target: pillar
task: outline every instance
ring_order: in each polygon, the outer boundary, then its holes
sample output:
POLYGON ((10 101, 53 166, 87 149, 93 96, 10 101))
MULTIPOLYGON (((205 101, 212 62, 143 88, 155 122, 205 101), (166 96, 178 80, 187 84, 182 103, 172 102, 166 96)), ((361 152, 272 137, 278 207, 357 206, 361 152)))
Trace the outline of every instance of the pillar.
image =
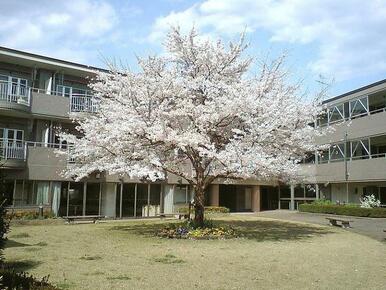
POLYGON ((260 185, 254 185, 252 188, 252 211, 255 212, 259 212, 261 207, 261 202, 260 204, 261 198, 260 189, 260 185))
POLYGON ((83 202, 82 215, 85 216, 86 214, 86 208, 87 192, 87 182, 84 182, 83 187, 83 202))
POLYGON ((292 185, 290 187, 290 198, 291 196, 290 205, 290 210, 293 210, 291 211, 295 210, 295 202, 294 197, 295 187, 296 186, 292 185))
POLYGON ((217 184, 212 184, 210 187, 210 206, 219 206, 219 185, 217 184))
POLYGON ((320 198, 320 194, 319 185, 317 184, 315 184, 316 198, 318 201, 320 198))

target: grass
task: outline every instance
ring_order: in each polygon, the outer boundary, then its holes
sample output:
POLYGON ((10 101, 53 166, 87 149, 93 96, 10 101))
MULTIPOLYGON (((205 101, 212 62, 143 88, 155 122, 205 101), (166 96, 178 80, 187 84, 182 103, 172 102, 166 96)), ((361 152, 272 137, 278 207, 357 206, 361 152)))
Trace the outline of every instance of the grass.
POLYGON ((175 255, 171 254, 167 254, 162 257, 154 258, 154 261, 158 263, 169 264, 177 264, 184 263, 185 261, 176 257, 175 255))
POLYGON ((230 224, 243 234, 244 238, 225 240, 172 240, 154 237, 154 233, 168 221, 114 221, 96 224, 67 225, 59 223, 40 223, 12 225, 5 257, 8 263, 12 263, 18 270, 27 271, 39 277, 50 275, 49 280, 63 289, 252 289, 383 289, 386 282, 386 244, 374 240, 342 229, 278 221, 250 216, 221 217, 218 223, 230 224))

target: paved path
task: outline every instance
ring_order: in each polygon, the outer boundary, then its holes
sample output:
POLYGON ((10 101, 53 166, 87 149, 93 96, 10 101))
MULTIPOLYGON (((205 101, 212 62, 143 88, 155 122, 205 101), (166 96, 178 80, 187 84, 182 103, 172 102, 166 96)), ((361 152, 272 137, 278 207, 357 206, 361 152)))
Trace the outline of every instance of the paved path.
MULTIPOLYGON (((385 242, 386 234, 383 230, 386 229, 386 218, 364 218, 356 217, 338 216, 347 219, 352 220, 352 228, 348 229, 350 231, 365 235, 374 239, 385 242)), ((277 219, 283 220, 296 221, 317 224, 324 225, 328 225, 328 220, 327 222, 326 217, 332 215, 323 214, 305 213, 301 213, 296 211, 282 210, 275 210, 273 211, 264 211, 256 214, 258 216, 277 219)))

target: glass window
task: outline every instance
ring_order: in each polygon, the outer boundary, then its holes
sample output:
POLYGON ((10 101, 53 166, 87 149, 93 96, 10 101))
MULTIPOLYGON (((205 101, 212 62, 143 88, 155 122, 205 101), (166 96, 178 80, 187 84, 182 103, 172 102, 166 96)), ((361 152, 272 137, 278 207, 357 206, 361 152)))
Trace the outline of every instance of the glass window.
POLYGON ((339 104, 341 105, 337 105, 329 109, 329 123, 333 123, 337 122, 341 120, 344 120, 344 109, 343 104, 339 104))
POLYGON ((328 121, 328 116, 327 111, 322 112, 319 116, 318 115, 317 123, 320 127, 321 126, 327 125, 328 121))
POLYGON ((322 150, 324 151, 320 152, 319 159, 319 163, 327 163, 329 160, 329 151, 328 149, 326 150, 322 150))
POLYGON ((280 198, 290 198, 291 194, 290 193, 290 187, 288 186, 280 186, 280 198))
POLYGON ((330 151, 330 159, 331 161, 344 160, 344 143, 339 143, 341 144, 336 144, 331 146, 330 151))
POLYGON ((352 141, 351 144, 351 157, 354 159, 361 159, 368 158, 370 154, 369 149, 369 143, 368 139, 362 139, 364 140, 352 141))
POLYGON ((48 205, 49 203, 49 182, 47 181, 39 181, 35 182, 35 189, 36 201, 36 205, 40 205, 40 204, 44 205, 48 205))
POLYGON ((70 97, 72 93, 72 88, 67 86, 59 85, 57 87, 57 95, 65 96, 66 97, 70 97))
POLYGON ((174 202, 175 204, 180 203, 187 203, 187 186, 183 186, 177 185, 174 190, 174 202))
POLYGON ((362 97, 362 98, 350 101, 350 117, 361 116, 368 113, 368 108, 367 95, 366 97, 362 97))
POLYGON ((294 192, 295 199, 296 198, 304 198, 304 187, 303 185, 301 186, 296 186, 294 192))
POLYGON ((305 186, 305 196, 309 198, 316 198, 316 189, 314 184, 308 184, 306 185, 305 186))

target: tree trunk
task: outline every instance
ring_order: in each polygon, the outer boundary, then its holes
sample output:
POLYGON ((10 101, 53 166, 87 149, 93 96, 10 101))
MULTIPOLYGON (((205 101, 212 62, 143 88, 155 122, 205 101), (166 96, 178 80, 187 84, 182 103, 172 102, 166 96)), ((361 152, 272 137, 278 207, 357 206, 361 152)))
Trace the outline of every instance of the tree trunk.
POLYGON ((196 187, 195 189, 194 204, 195 214, 194 221, 197 226, 202 227, 203 227, 204 223, 204 189, 200 187, 196 187))

